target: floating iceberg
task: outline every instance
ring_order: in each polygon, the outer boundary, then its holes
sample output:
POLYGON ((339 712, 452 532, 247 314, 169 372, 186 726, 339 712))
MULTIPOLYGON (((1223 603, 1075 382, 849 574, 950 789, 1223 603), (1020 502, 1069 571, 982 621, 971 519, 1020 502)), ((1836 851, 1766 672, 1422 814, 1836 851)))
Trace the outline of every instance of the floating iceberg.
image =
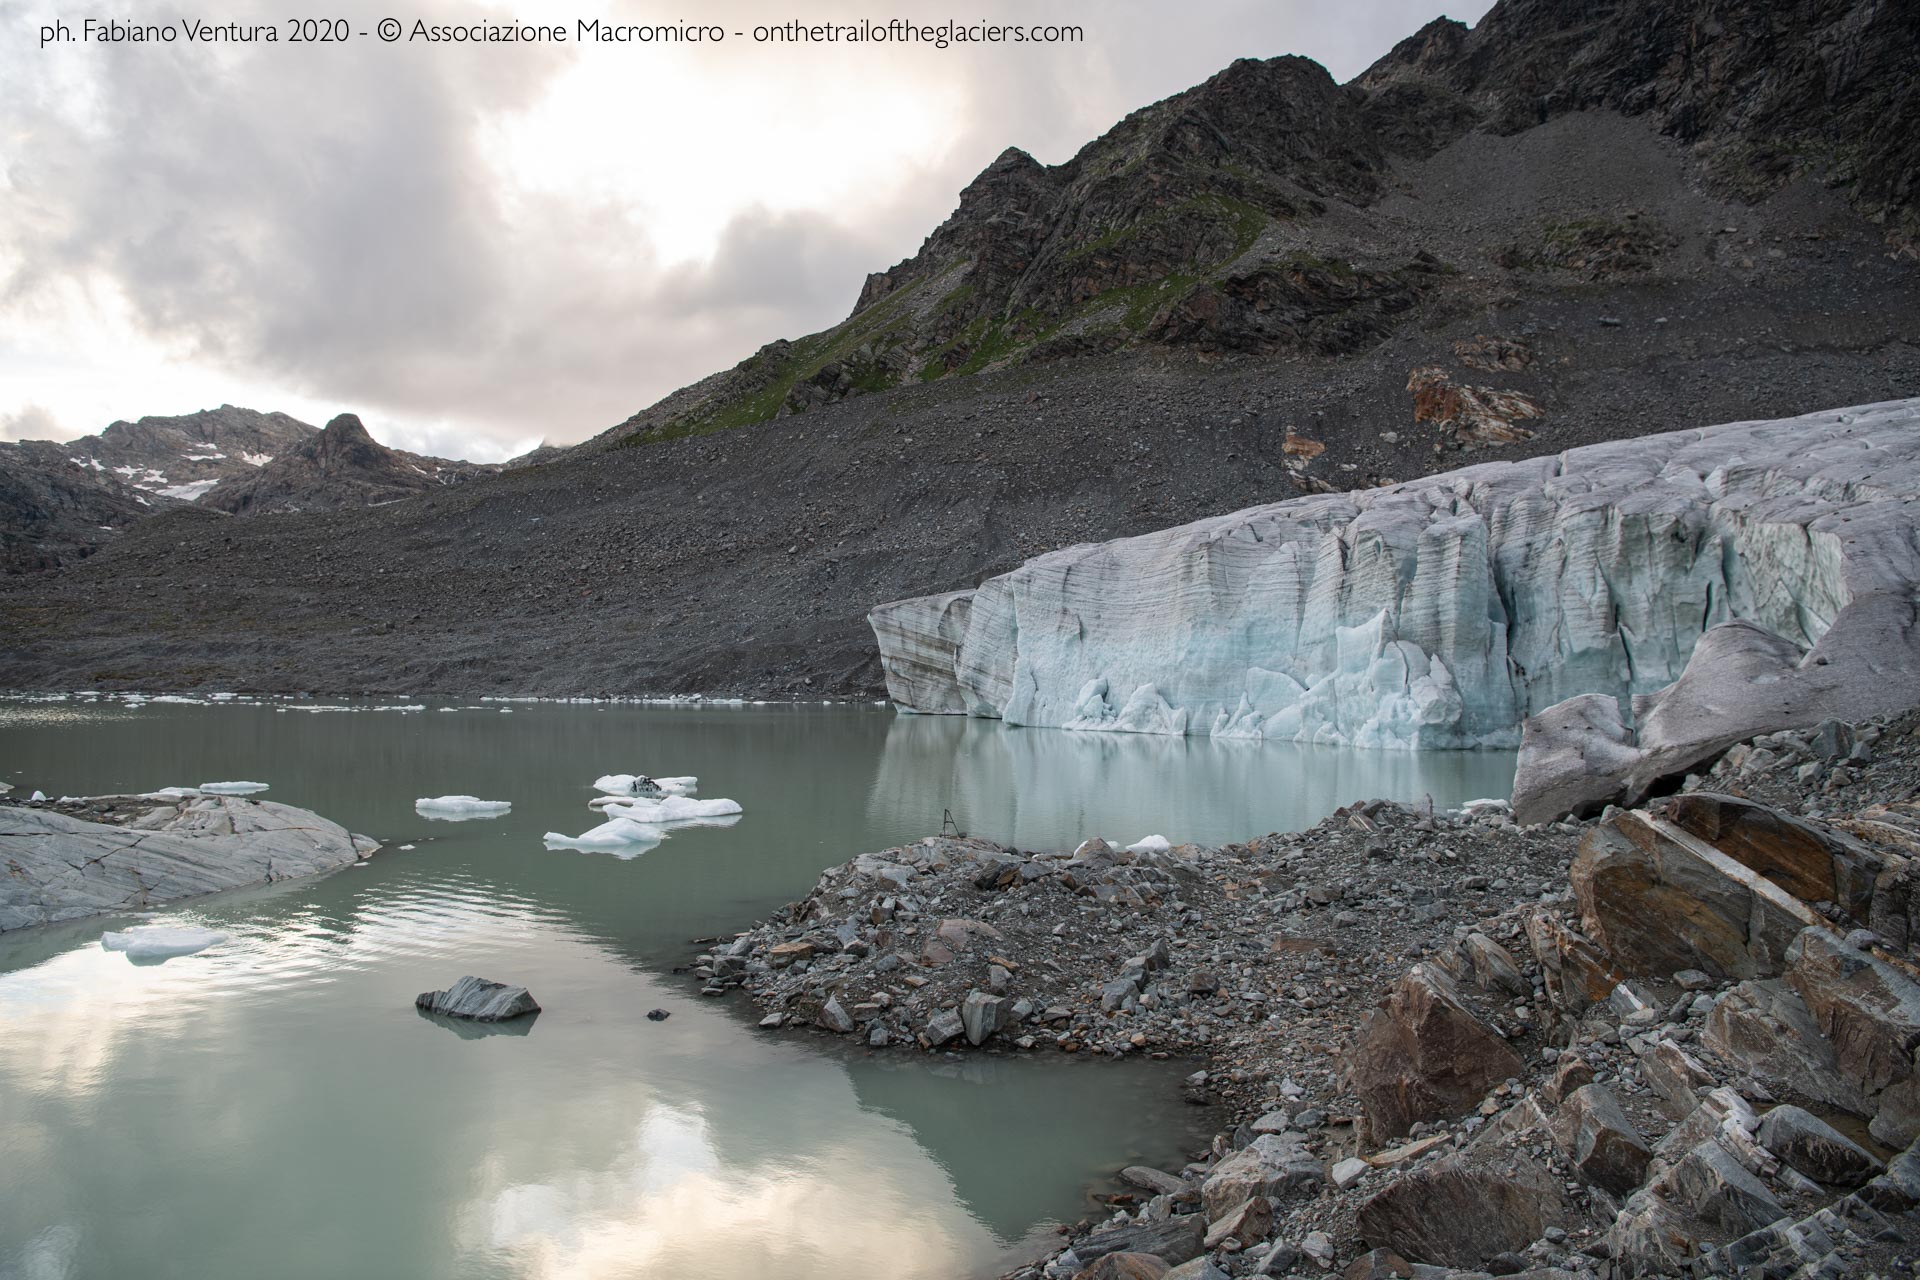
POLYGON ((132 961, 163 961, 167 959, 196 953, 228 941, 228 934, 197 927, 140 926, 123 931, 103 933, 100 940, 103 950, 122 952, 132 961))
POLYGON ((1789 667, 1832 683, 1844 658, 1862 697, 1821 711, 1837 715, 1887 687, 1920 688, 1911 599, 1920 571, 1911 504, 1920 484, 1920 399, 1601 443, 1529 460, 1487 463, 1384 488, 1303 496, 1144 535, 1050 552, 969 590, 881 604, 870 612, 891 697, 902 709, 999 718, 1012 725, 1277 740, 1405 749, 1517 745, 1523 719, 1579 694, 1606 694, 1646 723, 1697 652, 1755 649, 1747 633, 1766 635, 1788 659, 1747 662, 1764 673, 1728 701, 1770 706, 1768 683, 1789 667))
POLYGON ((691 776, 669 777, 651 777, 639 774, 610 774, 596 779, 593 785, 595 789, 609 795, 621 796, 650 795, 682 796, 692 794, 697 788, 698 777, 691 776))
POLYGON ((650 824, 666 824, 698 819, 734 816, 743 813, 742 806, 730 799, 699 800, 681 796, 669 796, 657 801, 640 799, 603 806, 602 811, 610 815, 650 824))
POLYGON ((248 795, 269 789, 269 784, 249 781, 229 781, 225 782, 208 782, 200 784, 199 791, 204 794, 221 795, 248 795))
POLYGON ((624 818, 616 818, 573 838, 557 832, 548 832, 544 837, 544 846, 551 851, 565 849, 610 852, 621 858, 632 858, 662 843, 667 833, 658 825, 643 823, 624 818))
POLYGON ((417 799, 414 807, 421 816, 438 821, 462 821, 498 817, 510 811, 512 802, 483 800, 469 795, 448 795, 437 797, 417 799))

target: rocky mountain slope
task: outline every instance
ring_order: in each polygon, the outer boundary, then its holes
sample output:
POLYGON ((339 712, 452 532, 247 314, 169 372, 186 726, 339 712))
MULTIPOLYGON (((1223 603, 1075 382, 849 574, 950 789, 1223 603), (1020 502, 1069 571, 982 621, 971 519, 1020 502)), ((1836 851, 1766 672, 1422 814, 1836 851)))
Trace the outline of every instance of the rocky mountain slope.
POLYGON ((0 575, 38 574, 92 553, 100 543, 153 509, 153 501, 113 477, 77 468, 59 446, 34 442, 18 444, 0 443, 0 575))
POLYGON ((303 439, 251 474, 235 475, 208 490, 200 505, 237 516, 355 508, 399 500, 499 471, 496 466, 426 457, 382 446, 369 435, 357 415, 341 414, 330 421, 324 430, 303 439))
POLYGON ((171 417, 146 416, 135 422, 117 421, 98 434, 64 442, 30 442, 55 448, 76 465, 100 475, 110 474, 132 488, 164 498, 194 501, 223 480, 248 474, 315 434, 316 428, 282 413, 264 413, 224 404, 218 409, 171 417))
POLYGON ((1594 442, 1920 395, 1920 278, 1903 230, 1908 189, 1876 165, 1915 132, 1901 77, 1884 73, 1911 33, 1907 11, 1875 4, 1770 6, 1763 40, 1747 14, 1695 4, 1616 6, 1613 22, 1573 23, 1574 6, 1502 3, 1471 34, 1433 27, 1349 87, 1293 60, 1238 64, 1203 87, 1135 115, 1058 173, 1011 159, 990 169, 920 255, 869 284, 854 320, 797 357, 728 371, 669 398, 588 448, 374 509, 231 521, 191 507, 142 522, 102 553, 49 577, 0 584, 0 685, 173 685, 402 692, 879 691, 882 679, 864 612, 878 602, 979 583, 1045 551, 1149 531, 1299 494, 1371 488, 1487 460, 1539 457, 1594 442), (803 393, 807 412, 776 417, 797 386, 863 346, 909 362, 867 394, 803 393), (1757 183, 1715 167, 1732 138, 1756 147, 1805 138, 1757 183), (1262 216, 1247 247, 1216 197, 1235 191, 1262 216), (879 323, 970 287, 960 298, 875 345, 879 323), (1833 93, 1786 93, 1830 61, 1833 93), (1667 52, 1628 59, 1621 24, 1667 52), (1821 167, 1840 150, 1857 157, 1848 173, 1821 167), (1103 177, 1095 159, 1139 167, 1103 177))
MULTIPOLYGON (((706 431, 803 411, 865 393, 1015 364, 1147 346, 1189 351, 1344 354, 1368 347, 1433 310, 1474 304, 1480 254, 1508 277, 1654 276, 1662 258, 1692 255, 1690 228, 1630 207, 1596 207, 1509 228, 1510 239, 1476 248, 1407 236, 1392 213, 1396 197, 1427 198, 1396 166, 1429 156, 1474 131, 1505 138, 1571 114, 1604 111, 1636 119, 1674 142, 1709 191, 1757 199, 1800 177, 1839 188, 1897 244, 1912 245, 1920 224, 1915 208, 1920 92, 1904 69, 1920 58, 1920 20, 1908 6, 1826 0, 1760 7, 1645 0, 1596 5, 1509 0, 1472 30, 1444 18, 1430 24, 1345 87, 1303 57, 1239 61, 1201 85, 1135 113, 1058 167, 1009 148, 961 193, 959 206, 912 258, 868 278, 848 319, 831 330, 767 346, 735 368, 676 393, 606 434, 602 441, 706 431)), ((1734 242, 1711 254, 1729 268, 1750 257, 1734 242)))

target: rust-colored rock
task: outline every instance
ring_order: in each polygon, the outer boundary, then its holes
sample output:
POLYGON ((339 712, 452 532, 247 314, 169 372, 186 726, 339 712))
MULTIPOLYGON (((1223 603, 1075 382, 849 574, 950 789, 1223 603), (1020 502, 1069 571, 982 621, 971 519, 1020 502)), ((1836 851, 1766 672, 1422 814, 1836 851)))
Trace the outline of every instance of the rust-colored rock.
POLYGON ((1350 1086, 1364 1105, 1371 1133, 1376 1141, 1405 1135, 1414 1123, 1455 1117, 1479 1102, 1493 1085, 1523 1073, 1523 1063, 1504 1040, 1465 1006, 1452 980, 1441 969, 1417 964, 1396 983, 1384 1005, 1368 1017, 1347 1057, 1350 1086))
POLYGON ((1466 444, 1506 444, 1532 439, 1536 433, 1517 424, 1521 421, 1539 418, 1544 412, 1540 405, 1522 392, 1452 383, 1450 375, 1437 365, 1412 369, 1406 389, 1414 394, 1414 422, 1435 422, 1445 433, 1466 444))
MULTIPOLYGON (((1824 929, 1808 928, 1791 946, 1786 980, 1801 997, 1818 1030, 1832 1046, 1839 1076, 1859 1090, 1878 1111, 1877 1097, 1892 1091, 1896 1114, 1907 1117, 1912 1110, 1900 1086, 1907 1086, 1916 1076, 1915 1053, 1920 1047, 1920 985, 1893 964, 1851 947, 1824 929)), ((1912 1122, 1891 1116, 1879 1129, 1885 1133, 1893 1123, 1903 1130, 1912 1122)))
POLYGON ((1169 1264, 1156 1255, 1141 1253, 1112 1253, 1099 1258, 1092 1264, 1076 1273, 1076 1280, 1161 1280, 1170 1270, 1169 1264))
POLYGON ((1617 1195, 1626 1195, 1645 1179, 1652 1152, 1612 1093, 1603 1085, 1589 1084, 1574 1091, 1552 1116, 1547 1129, 1556 1142, 1584 1181, 1617 1195))
POLYGON ((1525 1249, 1551 1226, 1564 1225, 1571 1214, 1560 1185, 1545 1167, 1525 1154, 1515 1153, 1489 1158, 1454 1155, 1407 1174, 1368 1200, 1357 1213, 1355 1231, 1370 1247, 1390 1249, 1412 1262, 1475 1270, 1497 1254, 1525 1249))
POLYGON ((1624 975, 1666 977, 1685 969, 1699 969, 1719 978, 1755 978, 1780 972, 1786 951, 1801 929, 1820 920, 1806 905, 1763 876, 1677 826, 1642 811, 1623 811, 1590 829, 1579 844, 1570 874, 1584 929, 1624 975))
POLYGON ((1703 791, 1675 797, 1660 808, 1669 821, 1769 879, 1804 902, 1833 901, 1863 923, 1869 914, 1874 879, 1884 867, 1881 859, 1859 842, 1837 831, 1746 800, 1703 791))
POLYGON ((1473 339, 1456 341, 1452 346, 1456 356, 1466 367, 1485 372, 1519 372, 1532 363, 1533 355, 1531 347, 1521 340, 1496 336, 1476 335, 1473 339))

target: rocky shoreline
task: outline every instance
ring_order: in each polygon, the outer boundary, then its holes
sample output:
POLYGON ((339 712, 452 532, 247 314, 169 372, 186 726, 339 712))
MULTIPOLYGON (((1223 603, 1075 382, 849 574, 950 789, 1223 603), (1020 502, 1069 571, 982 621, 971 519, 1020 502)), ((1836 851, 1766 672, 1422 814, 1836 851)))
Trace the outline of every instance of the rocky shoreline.
POLYGON ((1771 734, 1737 745, 1674 795, 1593 818, 1522 827, 1500 801, 1437 814, 1378 800, 1344 807, 1311 830, 1214 848, 1089 840, 1072 852, 1029 852, 949 834, 831 868, 807 897, 693 961, 706 994, 743 990, 764 1010, 764 1027, 803 1027, 856 1039, 877 1052, 1069 1053, 1193 1058, 1189 1097, 1222 1104, 1234 1123, 1182 1170, 1125 1169, 1109 1220, 1076 1224, 1056 1255, 1014 1274, 1023 1278, 1284 1275, 1910 1275, 1920 1251, 1920 1083, 1919 897, 1908 901, 1920 844, 1920 713, 1885 722, 1771 734))

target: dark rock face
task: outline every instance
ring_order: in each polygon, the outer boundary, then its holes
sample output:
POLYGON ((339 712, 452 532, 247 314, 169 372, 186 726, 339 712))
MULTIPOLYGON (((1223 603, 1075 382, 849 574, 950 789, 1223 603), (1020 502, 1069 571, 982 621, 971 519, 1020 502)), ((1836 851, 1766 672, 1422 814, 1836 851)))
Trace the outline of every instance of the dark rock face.
POLYGON ((330 421, 325 429, 293 447, 251 475, 239 476, 216 486, 202 498, 203 505, 237 515, 356 508, 413 496, 501 470, 495 466, 430 458, 384 447, 371 437, 357 416, 343 413, 330 421))
POLYGON ((0 574, 40 573, 89 556, 104 542, 151 510, 150 502, 116 480, 72 464, 58 446, 38 441, 16 444, 0 443, 0 574))
POLYGON ((1356 1215, 1355 1230, 1368 1245, 1391 1249, 1409 1261, 1475 1270, 1499 1254, 1524 1249, 1549 1227, 1560 1225, 1570 1217, 1563 1193, 1549 1171, 1523 1153, 1483 1161, 1464 1156, 1450 1156, 1405 1176, 1367 1201, 1356 1215))

